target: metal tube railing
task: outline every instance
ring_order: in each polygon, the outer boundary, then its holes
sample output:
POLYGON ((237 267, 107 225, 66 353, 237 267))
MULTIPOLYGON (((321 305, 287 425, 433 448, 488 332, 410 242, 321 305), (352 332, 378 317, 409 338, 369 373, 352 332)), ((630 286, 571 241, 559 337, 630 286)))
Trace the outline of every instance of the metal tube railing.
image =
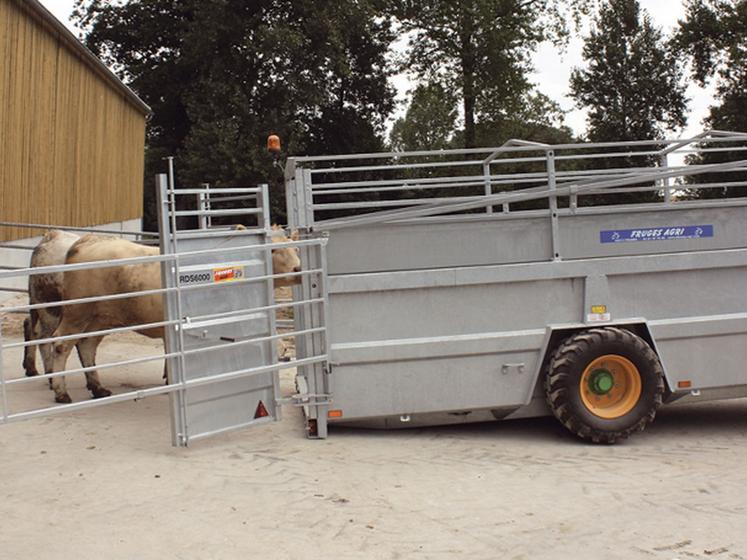
POLYGON ((17 222, 0 221, 0 227, 10 227, 24 229, 40 229, 92 233, 119 235, 144 236, 151 237, 158 237, 158 234, 153 232, 138 231, 116 230, 105 229, 90 227, 64 226, 60 225, 21 223, 17 222))
MULTIPOLYGON (((327 162, 374 159, 389 159, 396 158, 401 159, 423 157, 437 157, 482 154, 489 154, 497 149, 493 148, 474 148, 468 149, 395 152, 364 153, 327 156, 306 156, 289 158, 288 163, 292 165, 327 162)), ((684 139, 640 140, 635 141, 572 143, 556 144, 551 146, 555 151, 568 150, 582 150, 604 148, 659 146, 667 146, 684 142, 692 143, 703 139, 702 134, 695 137, 684 139)), ((712 143, 723 143, 747 141, 747 133, 719 131, 706 131, 706 134, 721 134, 726 135, 707 139, 712 143)), ((536 151, 539 147, 531 146, 509 146, 503 151, 510 152, 517 152, 536 151)))
MULTIPOLYGON (((485 196, 474 197, 473 200, 453 203, 446 199, 417 207, 383 212, 375 212, 361 216, 317 222, 317 226, 329 229, 389 221, 396 219, 406 219, 480 208, 488 204, 496 205, 541 199, 551 196, 567 196, 571 194, 580 194, 593 188, 603 188, 608 189, 671 177, 683 176, 683 172, 662 170, 646 174, 636 174, 626 177, 610 180, 584 182, 574 185, 560 187, 556 189, 547 188, 532 192, 527 189, 522 191, 485 196)), ((702 165, 687 172, 688 176, 737 168, 747 168, 747 159, 721 164, 702 165)))

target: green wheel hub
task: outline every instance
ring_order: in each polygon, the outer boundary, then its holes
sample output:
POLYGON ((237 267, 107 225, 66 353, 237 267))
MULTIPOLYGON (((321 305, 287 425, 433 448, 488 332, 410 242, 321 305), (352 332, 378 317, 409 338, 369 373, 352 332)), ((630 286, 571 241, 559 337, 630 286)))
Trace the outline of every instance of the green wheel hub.
POLYGON ((611 372, 605 369, 600 369, 593 371, 589 377, 589 388, 591 392, 597 395, 603 395, 608 393, 614 386, 614 378, 611 372))

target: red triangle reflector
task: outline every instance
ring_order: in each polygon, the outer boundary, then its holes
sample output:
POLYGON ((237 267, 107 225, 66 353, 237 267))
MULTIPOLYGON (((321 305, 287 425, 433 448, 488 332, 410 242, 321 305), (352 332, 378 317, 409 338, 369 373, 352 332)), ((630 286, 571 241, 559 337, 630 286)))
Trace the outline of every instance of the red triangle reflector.
POLYGON ((264 405, 261 400, 260 400, 256 409, 254 417, 255 419, 269 416, 269 413, 264 405))

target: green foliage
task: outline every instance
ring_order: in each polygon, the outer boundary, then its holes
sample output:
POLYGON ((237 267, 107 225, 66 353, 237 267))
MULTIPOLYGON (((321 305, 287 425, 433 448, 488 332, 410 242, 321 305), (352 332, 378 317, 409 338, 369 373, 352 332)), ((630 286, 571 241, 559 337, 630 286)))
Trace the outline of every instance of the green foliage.
POLYGON ((462 104, 464 123, 463 146, 470 147, 477 145, 477 124, 486 121, 497 123, 514 120, 516 114, 527 109, 521 103, 528 99, 534 87, 526 77, 532 69, 531 56, 541 41, 550 40, 561 46, 569 34, 568 21, 578 20, 595 2, 591 0, 428 0, 406 0, 396 3, 395 13, 401 23, 403 32, 409 34, 409 45, 404 67, 422 82, 439 85, 459 98, 462 104))
POLYGON ((384 15, 382 0, 257 0, 249 3, 237 0, 132 0, 123 4, 92 0, 77 0, 77 23, 84 29, 86 45, 111 65, 154 111, 148 127, 146 170, 146 205, 151 213, 146 223, 152 226, 152 175, 165 169, 161 157, 176 154, 179 184, 193 184, 208 180, 216 185, 257 183, 275 179, 271 185, 274 219, 285 220, 283 180, 263 147, 268 133, 280 134, 287 154, 349 152, 380 149, 385 120, 393 108, 394 91, 387 81, 392 70, 386 55, 394 35, 390 17, 384 15))
MULTIPOLYGON (((702 87, 712 80, 716 80, 716 103, 711 107, 703 125, 710 129, 747 132, 747 2, 743 0, 688 0, 686 4, 686 18, 680 21, 674 44, 692 60, 692 76, 702 87)), ((691 163, 716 163, 745 159, 745 151, 725 151, 699 154, 690 158, 691 163)), ((726 196, 747 196, 747 189, 743 187, 724 187, 717 189, 697 190, 690 194, 698 198, 716 198, 726 196)), ((697 181, 747 182, 747 172, 732 172, 702 176, 697 181)), ((728 143, 720 146, 745 147, 746 143, 728 143)))
POLYGON ((457 111, 457 101, 452 91, 446 89, 438 83, 419 85, 414 91, 405 116, 394 123, 390 136, 392 149, 400 151, 431 150, 448 148, 456 127, 457 111))
POLYGON ((587 135, 590 141, 609 141, 655 139, 663 138, 666 130, 674 130, 685 126, 687 105, 682 67, 667 45, 661 31, 653 26, 647 13, 642 13, 637 0, 609 0, 594 20, 592 29, 584 44, 583 57, 588 66, 574 69, 571 79, 571 94, 579 108, 588 108, 587 135))
POLYGON ((498 146, 510 139, 520 139, 544 143, 567 143, 573 141, 572 131, 567 127, 563 125, 564 114, 559 105, 543 94, 532 91, 515 100, 510 100, 514 108, 506 115, 499 112, 494 113, 486 112, 476 127, 476 134, 477 144, 483 146, 498 146))

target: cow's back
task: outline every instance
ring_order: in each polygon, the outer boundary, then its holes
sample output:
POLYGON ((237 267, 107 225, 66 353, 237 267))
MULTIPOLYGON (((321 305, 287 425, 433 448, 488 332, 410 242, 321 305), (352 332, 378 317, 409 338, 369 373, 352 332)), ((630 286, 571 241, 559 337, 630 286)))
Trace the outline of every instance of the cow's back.
MULTIPOLYGON (((161 286, 160 262, 133 265, 117 265, 110 267, 64 272, 63 294, 66 300, 159 289, 161 286)), ((67 306, 64 314, 72 313, 78 321, 91 323, 98 329, 163 321, 163 304, 161 294, 67 306)), ((158 255, 158 248, 145 246, 115 237, 92 234, 81 237, 67 252, 66 264, 77 264, 158 255)), ((148 336, 162 337, 162 328, 140 331, 148 336)))

